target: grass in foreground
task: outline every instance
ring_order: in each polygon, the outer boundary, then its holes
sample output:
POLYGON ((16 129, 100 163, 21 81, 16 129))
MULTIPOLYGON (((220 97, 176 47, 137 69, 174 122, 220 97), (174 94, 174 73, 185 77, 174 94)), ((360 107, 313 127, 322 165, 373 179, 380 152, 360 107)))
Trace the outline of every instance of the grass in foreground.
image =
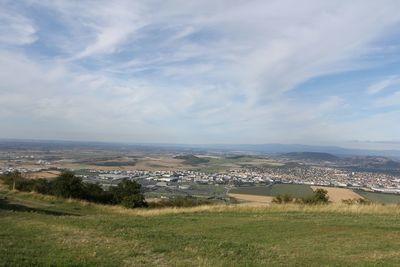
POLYGON ((266 207, 228 206, 210 206, 178 209, 170 208, 159 210, 128 210, 120 207, 96 205, 74 200, 62 200, 52 197, 26 193, 2 192, 0 196, 0 250, 0 266, 63 266, 67 265, 80 266, 221 266, 264 266, 268 265, 327 266, 396 266, 400 261, 400 206, 355 206, 333 205, 320 206, 278 205, 266 207))

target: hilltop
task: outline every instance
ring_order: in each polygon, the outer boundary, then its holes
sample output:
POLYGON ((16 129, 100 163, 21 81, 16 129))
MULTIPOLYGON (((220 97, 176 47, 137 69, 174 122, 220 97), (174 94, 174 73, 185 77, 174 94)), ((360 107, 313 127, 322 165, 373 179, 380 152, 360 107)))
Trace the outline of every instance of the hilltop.
POLYGON ((80 201, 59 199, 54 197, 30 193, 11 192, 2 188, 0 195, 0 214, 2 225, 0 229, 0 266, 63 266, 67 265, 82 266, 256 266, 276 265, 319 266, 323 265, 354 266, 396 265, 400 260, 399 226, 400 206, 379 206, 335 205, 315 206, 293 205, 252 206, 230 205, 201 206, 192 208, 141 209, 131 210, 120 207, 92 204, 80 201))
POLYGON ((209 161, 208 159, 195 156, 196 155, 179 155, 181 156, 176 156, 173 158, 178 159, 184 160, 183 164, 194 165, 205 163, 208 163, 209 161))

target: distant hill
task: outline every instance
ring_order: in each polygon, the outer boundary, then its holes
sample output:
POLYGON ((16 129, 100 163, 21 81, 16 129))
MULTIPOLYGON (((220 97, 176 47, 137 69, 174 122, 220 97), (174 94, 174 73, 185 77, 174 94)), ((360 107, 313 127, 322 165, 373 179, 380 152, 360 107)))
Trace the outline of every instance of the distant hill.
POLYGON ((282 155, 283 157, 293 159, 300 160, 304 160, 323 161, 329 161, 331 162, 339 160, 339 157, 333 155, 328 153, 312 152, 289 152, 291 153, 286 153, 282 155))
POLYGON ((0 139, 0 150, 6 150, 11 149, 20 150, 35 149, 42 150, 83 149, 106 150, 127 151, 131 150, 149 152, 171 152, 191 154, 197 154, 211 151, 227 153, 232 153, 242 155, 277 154, 295 152, 302 152, 307 151, 312 152, 327 153, 344 156, 382 156, 400 159, 400 150, 379 150, 359 149, 345 148, 334 146, 317 146, 297 144, 206 144, 202 145, 196 144, 173 144, 151 143, 123 143, 101 142, 66 141, 46 140, 0 139))
POLYGON ((400 163, 399 161, 395 161, 391 159, 386 157, 370 156, 363 157, 357 156, 359 157, 354 157, 346 158, 346 161, 352 164, 368 168, 376 168, 395 169, 400 169, 400 163))
POLYGON ((181 156, 176 156, 173 158, 184 160, 184 164, 193 165, 201 164, 206 163, 210 162, 209 161, 208 159, 202 158, 192 155, 179 155, 181 156))

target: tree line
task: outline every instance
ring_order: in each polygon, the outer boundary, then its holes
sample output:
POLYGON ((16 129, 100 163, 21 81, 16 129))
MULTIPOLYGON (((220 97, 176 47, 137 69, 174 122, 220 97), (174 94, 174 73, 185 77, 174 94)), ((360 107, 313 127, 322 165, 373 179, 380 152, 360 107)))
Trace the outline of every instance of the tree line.
POLYGON ((143 194, 139 183, 126 179, 122 180, 117 186, 112 187, 108 190, 104 190, 99 184, 87 183, 83 182, 81 178, 76 176, 73 172, 67 171, 63 171, 59 176, 52 180, 42 179, 26 179, 19 172, 15 171, 16 172, 7 173, 1 176, 0 178, 10 189, 28 192, 35 192, 48 195, 53 195, 58 197, 79 199, 97 203, 116 205, 120 204, 128 208, 147 207, 148 205, 143 194))
POLYGON ((329 203, 329 200, 328 191, 324 189, 318 188, 320 189, 315 190, 311 196, 301 198, 297 199, 293 198, 291 195, 285 194, 281 195, 277 195, 272 201, 274 202, 272 203, 283 204, 288 203, 309 204, 325 204, 329 203))
POLYGON ((207 199, 203 199, 190 196, 175 196, 155 202, 146 202, 145 197, 142 191, 141 185, 135 181, 124 179, 117 186, 112 187, 108 190, 104 190, 99 184, 87 183, 70 171, 64 171, 54 179, 27 179, 19 171, 14 171, 0 176, 0 180, 5 184, 9 186, 9 189, 27 192, 35 192, 47 195, 53 195, 58 197, 79 199, 101 204, 117 205, 121 205, 127 208, 141 208, 145 207, 152 208, 177 207, 190 207, 202 205, 209 205, 213 203, 207 199))

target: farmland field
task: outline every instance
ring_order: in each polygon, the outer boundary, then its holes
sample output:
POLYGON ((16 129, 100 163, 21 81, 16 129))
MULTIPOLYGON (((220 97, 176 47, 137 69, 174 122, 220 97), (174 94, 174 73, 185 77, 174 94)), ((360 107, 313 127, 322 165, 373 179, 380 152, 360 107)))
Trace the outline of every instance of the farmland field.
POLYGON ((310 187, 314 190, 319 189, 323 189, 327 191, 328 192, 329 200, 333 202, 338 203, 342 202, 343 200, 354 199, 359 199, 364 197, 354 192, 353 190, 345 188, 341 188, 322 186, 312 186, 310 187))
POLYGON ((373 202, 388 204, 400 204, 400 195, 396 194, 391 194, 375 192, 369 192, 361 190, 354 190, 356 193, 373 202))
POLYGON ((229 193, 229 197, 232 197, 239 201, 250 202, 257 204, 257 203, 261 204, 262 203, 270 203, 273 201, 273 197, 271 196, 265 196, 246 194, 239 194, 229 193))
POLYGON ((170 208, 159 210, 129 210, 118 207, 103 206, 72 200, 64 200, 35 194, 3 192, 0 196, 0 266, 397 266, 400 261, 400 229, 399 225, 400 213, 400 206, 349 206, 332 204, 322 206, 284 205, 258 206, 209 206, 181 209, 170 208))
POLYGON ((290 195, 296 198, 300 198, 309 196, 313 194, 313 191, 310 186, 306 185, 292 184, 272 184, 274 185, 262 186, 258 186, 238 187, 231 190, 230 193, 237 194, 244 194, 264 196, 274 196, 286 194, 290 195))

